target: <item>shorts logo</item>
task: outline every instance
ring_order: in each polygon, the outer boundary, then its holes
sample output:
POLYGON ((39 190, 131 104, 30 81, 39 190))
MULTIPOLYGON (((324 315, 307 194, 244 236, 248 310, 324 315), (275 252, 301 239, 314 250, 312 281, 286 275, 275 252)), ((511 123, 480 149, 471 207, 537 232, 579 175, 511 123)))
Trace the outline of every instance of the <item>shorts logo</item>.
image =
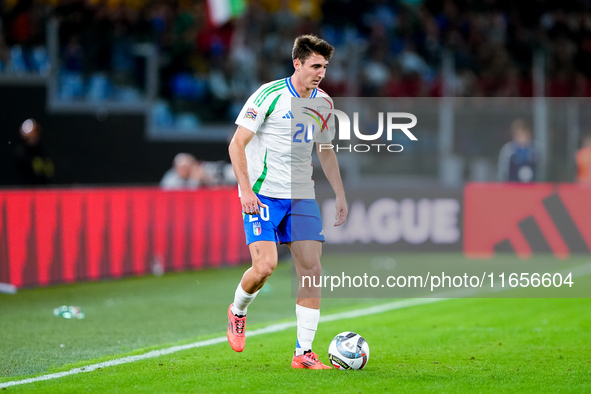
POLYGON ((259 236, 261 233, 261 223, 259 222, 255 222, 253 225, 253 232, 255 236, 259 236))
POLYGON ((256 118, 258 114, 258 112, 252 108, 248 108, 248 109, 245 114, 244 118, 254 120, 252 121, 256 120, 256 118))

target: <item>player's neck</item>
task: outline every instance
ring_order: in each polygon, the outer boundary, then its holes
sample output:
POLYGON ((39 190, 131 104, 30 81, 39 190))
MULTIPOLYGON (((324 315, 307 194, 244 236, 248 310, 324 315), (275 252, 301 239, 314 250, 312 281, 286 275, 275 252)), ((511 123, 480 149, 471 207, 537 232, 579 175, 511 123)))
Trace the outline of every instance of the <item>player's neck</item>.
POLYGON ((293 86, 301 98, 308 98, 311 96, 312 92, 315 89, 307 89, 300 81, 296 76, 295 73, 290 77, 293 86))

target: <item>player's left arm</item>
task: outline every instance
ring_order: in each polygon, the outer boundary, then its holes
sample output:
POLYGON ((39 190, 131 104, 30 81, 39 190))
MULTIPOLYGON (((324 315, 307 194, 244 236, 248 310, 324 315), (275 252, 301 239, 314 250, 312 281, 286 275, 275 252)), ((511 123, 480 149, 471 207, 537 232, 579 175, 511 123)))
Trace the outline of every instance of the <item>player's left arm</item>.
POLYGON ((316 143, 316 150, 324 173, 331 185, 336 197, 336 215, 335 217, 336 221, 334 226, 340 226, 345 222, 348 215, 348 211, 344 188, 340 172, 336 155, 333 149, 320 149, 320 144, 316 143))

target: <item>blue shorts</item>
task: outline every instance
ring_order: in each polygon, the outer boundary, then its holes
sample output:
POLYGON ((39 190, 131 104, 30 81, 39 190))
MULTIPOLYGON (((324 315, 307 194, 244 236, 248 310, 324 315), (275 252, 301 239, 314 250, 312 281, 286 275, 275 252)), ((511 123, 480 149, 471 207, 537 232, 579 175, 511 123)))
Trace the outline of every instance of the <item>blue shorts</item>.
POLYGON ((314 199, 281 199, 268 197, 257 194, 258 199, 269 208, 261 208, 261 213, 258 215, 249 215, 243 214, 244 226, 246 237, 247 245, 257 241, 270 241, 284 243, 295 241, 310 240, 325 241, 319 207, 314 199))

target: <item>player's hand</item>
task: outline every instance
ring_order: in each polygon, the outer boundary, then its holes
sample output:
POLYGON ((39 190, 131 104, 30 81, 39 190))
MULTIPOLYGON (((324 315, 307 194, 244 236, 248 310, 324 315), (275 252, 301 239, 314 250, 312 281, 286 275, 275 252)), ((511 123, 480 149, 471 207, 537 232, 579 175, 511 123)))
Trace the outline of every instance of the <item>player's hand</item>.
POLYGON ((346 200, 337 198, 336 201, 336 213, 335 217, 336 221, 334 224, 335 227, 338 226, 342 225, 346 220, 348 215, 348 210, 346 200))
POLYGON ((267 208, 267 205, 263 204, 255 193, 251 190, 242 193, 241 201, 242 209, 243 213, 249 215, 256 215, 260 214, 260 208, 267 208))

